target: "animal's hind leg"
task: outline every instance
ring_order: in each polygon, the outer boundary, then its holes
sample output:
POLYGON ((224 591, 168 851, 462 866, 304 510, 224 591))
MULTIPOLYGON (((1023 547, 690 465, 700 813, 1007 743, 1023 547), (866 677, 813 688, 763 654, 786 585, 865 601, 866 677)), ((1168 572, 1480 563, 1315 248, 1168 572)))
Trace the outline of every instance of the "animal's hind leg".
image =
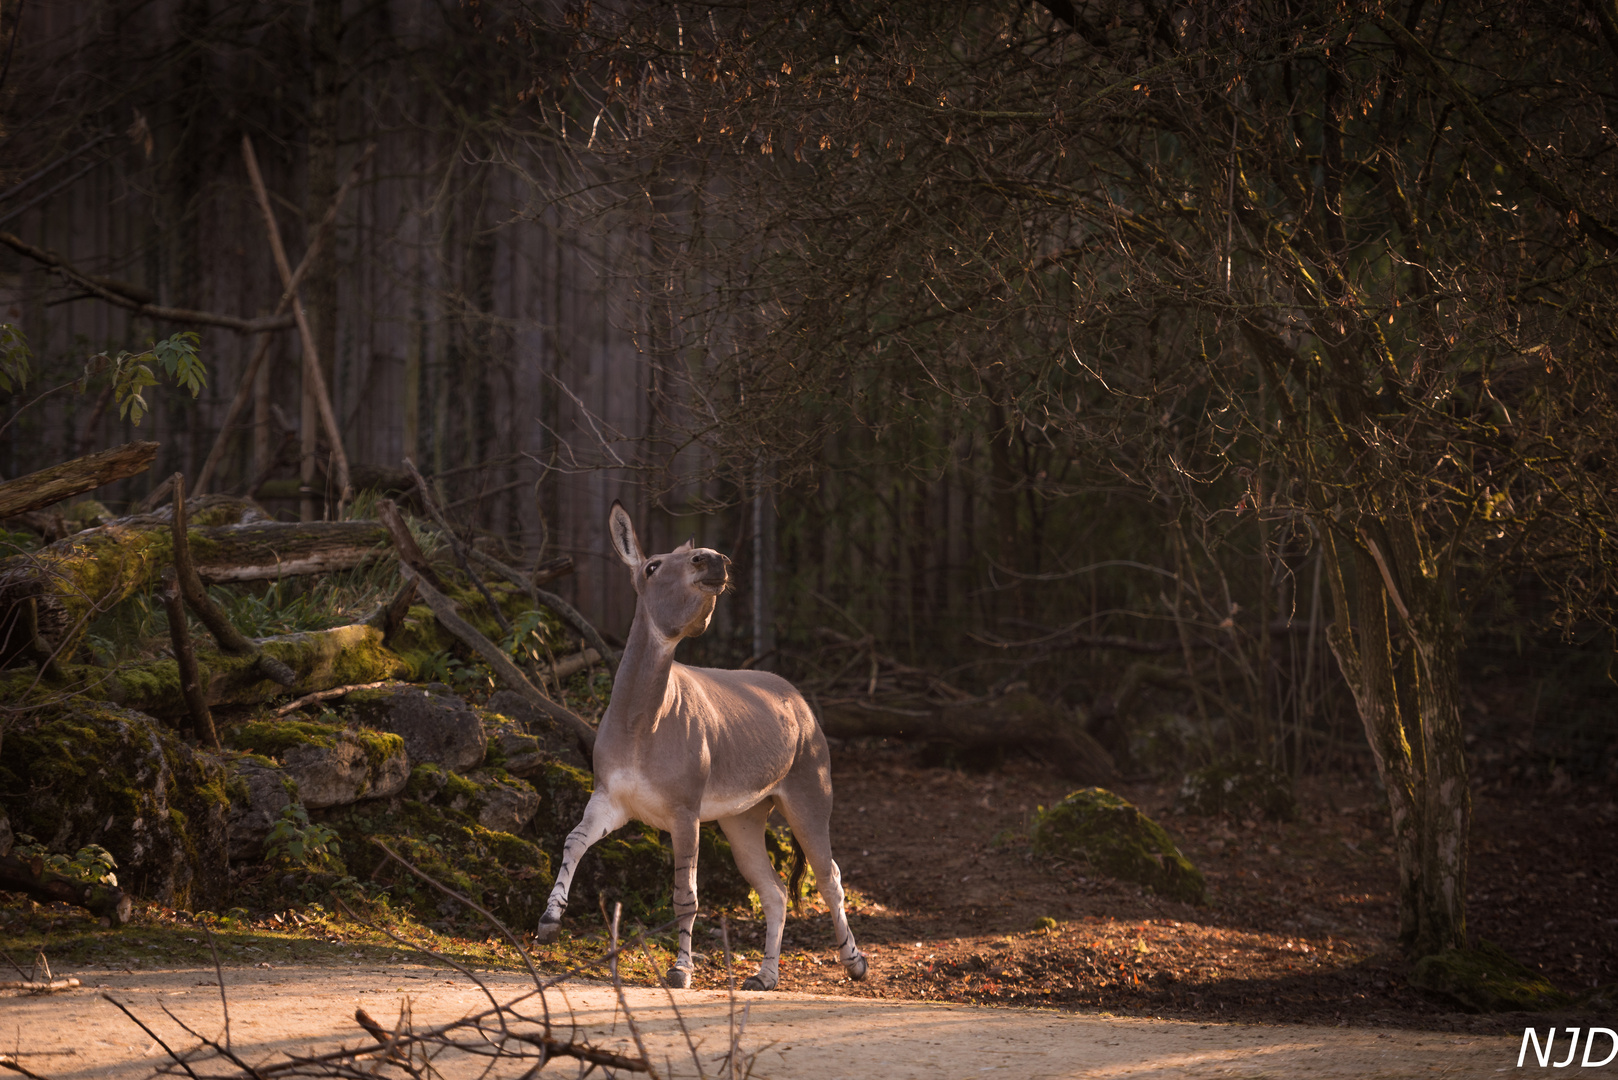
POLYGON ((772 801, 767 799, 750 810, 718 821, 730 842, 737 867, 758 895, 765 915, 766 925, 763 959, 757 972, 744 981, 741 989, 764 991, 776 989, 779 979, 779 960, 787 896, 779 877, 769 858, 765 842, 765 826, 772 807, 772 801))
POLYGON ((678 923, 678 945, 675 963, 666 976, 667 985, 674 988, 689 987, 693 968, 691 951, 692 931, 698 908, 696 877, 700 822, 693 813, 688 819, 676 821, 670 831, 674 863, 673 907, 678 923))
POLYGON ((561 919, 566 907, 571 884, 579 862, 589 847, 626 823, 629 815, 598 791, 589 799, 580 823, 569 835, 565 842, 562 859, 548 903, 536 929, 536 939, 542 943, 553 942, 559 936, 561 919))
POLYGON ((819 891, 828 908, 833 921, 839 959, 851 977, 857 981, 865 978, 868 968, 867 958, 857 947, 844 910, 844 896, 839 869, 831 854, 829 781, 826 782, 827 795, 823 800, 815 797, 793 799, 778 792, 777 800, 816 878, 819 891))

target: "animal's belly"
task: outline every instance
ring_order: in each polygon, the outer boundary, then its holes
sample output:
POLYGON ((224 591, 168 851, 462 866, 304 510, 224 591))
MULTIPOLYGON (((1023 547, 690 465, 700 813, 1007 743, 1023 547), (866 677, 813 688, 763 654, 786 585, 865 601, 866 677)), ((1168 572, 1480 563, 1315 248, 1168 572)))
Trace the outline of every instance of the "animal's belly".
MULTIPOLYGON (((659 829, 670 830, 689 804, 689 799, 680 798, 662 790, 646 776, 634 771, 624 770, 605 778, 603 785, 609 797, 631 817, 659 829)), ((698 814, 701 821, 710 821, 735 815, 751 808, 768 796, 768 789, 721 790, 710 787, 701 794, 698 814)))

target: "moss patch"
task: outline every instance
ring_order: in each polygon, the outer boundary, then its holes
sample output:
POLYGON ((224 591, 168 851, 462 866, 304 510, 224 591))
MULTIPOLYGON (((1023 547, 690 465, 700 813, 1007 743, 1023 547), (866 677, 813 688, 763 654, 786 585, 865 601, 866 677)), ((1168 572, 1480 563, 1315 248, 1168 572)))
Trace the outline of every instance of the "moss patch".
POLYGON ((489 909, 510 928, 520 932, 537 924, 554 880, 550 856, 533 843, 511 834, 484 829, 469 814, 413 799, 368 801, 326 812, 319 818, 338 833, 346 864, 353 875, 386 886, 392 904, 405 907, 426 921, 461 915, 460 906, 389 859, 371 840, 378 839, 435 879, 489 909))
POLYGON ((231 748, 255 753, 277 760, 291 747, 301 745, 312 745, 323 748, 333 748, 344 729, 339 725, 300 720, 255 720, 229 726, 221 734, 222 741, 231 748))
POLYGON ((1260 760, 1243 758, 1224 760, 1189 773, 1185 778, 1176 801, 1176 811, 1204 816, 1226 815, 1237 818, 1266 818, 1273 821, 1293 821, 1297 815, 1291 777, 1260 760))
POLYGON ((1492 942, 1479 941, 1476 948, 1452 949, 1417 960, 1409 978, 1410 984, 1438 998, 1472 1012, 1531 1011, 1564 1007, 1572 1003, 1570 996, 1556 989, 1541 975, 1517 961, 1492 942))
POLYGON ((139 713, 101 703, 82 703, 22 720, 6 734, 4 759, 0 761, 0 804, 15 830, 37 836, 51 852, 71 853, 92 842, 108 849, 118 861, 120 883, 135 894, 178 907, 218 905, 226 892, 226 836, 230 775, 217 760, 192 750, 171 730, 139 713))
POLYGON ((1190 903, 1202 903, 1205 887, 1203 876, 1172 842, 1164 830, 1125 799, 1100 787, 1076 790, 1054 807, 1038 810, 1031 838, 1037 854, 1082 860, 1106 876, 1147 886, 1163 896, 1190 903))

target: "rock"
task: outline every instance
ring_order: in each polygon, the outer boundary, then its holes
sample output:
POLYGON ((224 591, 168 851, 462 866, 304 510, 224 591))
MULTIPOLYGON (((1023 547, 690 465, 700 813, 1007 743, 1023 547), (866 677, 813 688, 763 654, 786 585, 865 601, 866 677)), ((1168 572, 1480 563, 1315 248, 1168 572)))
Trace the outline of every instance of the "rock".
POLYGON ((1273 821, 1292 821, 1296 816, 1296 804, 1290 776, 1260 760, 1240 758, 1224 760, 1189 773, 1185 778, 1175 804, 1176 812, 1210 816, 1226 815, 1236 818, 1267 818, 1273 821))
POLYGON ((235 778, 230 785, 231 804, 228 824, 230 857, 234 860, 255 858, 263 852, 263 842, 286 806, 291 803, 296 786, 285 771, 266 759, 249 757, 237 760, 229 765, 235 778))
POLYGON ((1441 1000, 1472 1012, 1507 1011, 1530 1011, 1565 1007, 1573 1001, 1568 995, 1556 989, 1541 975, 1517 961, 1492 942, 1479 941, 1476 948, 1451 949, 1421 958, 1414 964, 1409 977, 1410 984, 1441 1000))
POLYGON ((9 820, 4 811, 0 809, 0 859, 9 854, 14 844, 14 835, 9 820))
MULTIPOLYGON (((515 692, 501 689, 489 697, 485 707, 486 714, 492 713, 517 724, 512 733, 532 737, 537 743, 539 749, 572 766, 588 769, 591 763, 579 752, 577 738, 515 692)), ((509 762, 513 755, 508 753, 507 771, 518 772, 509 762)), ((524 752, 518 747, 518 754, 524 752)))
POLYGON ((143 714, 104 703, 79 701, 11 721, 0 762, 0 805, 14 830, 38 837, 49 851, 74 851, 94 843, 108 850, 117 861, 119 885, 133 894, 174 907, 221 908, 227 898, 229 774, 220 762, 187 746, 175 731, 143 714))
POLYGON ((411 771, 402 740, 398 735, 311 721, 277 720, 247 722, 224 729, 221 739, 229 746, 278 760, 286 777, 295 784, 294 799, 311 809, 345 805, 359 799, 392 796, 404 789, 411 771))
POLYGON ((435 880, 485 906, 514 931, 531 930, 544 910, 553 879, 551 858, 529 840, 480 826, 471 814, 407 797, 388 800, 369 800, 320 814, 321 822, 337 830, 348 871, 359 880, 369 879, 389 887, 389 904, 410 909, 423 921, 439 919, 445 912, 446 896, 399 865, 371 842, 376 838, 435 880))
POLYGON ((1101 788, 1083 788, 1068 795, 1063 801, 1047 810, 1041 806, 1036 815, 1032 838, 1035 853, 1085 861, 1100 874, 1148 886, 1160 895, 1194 904, 1202 903, 1205 887, 1203 876, 1178 850, 1162 828, 1122 797, 1101 788))
POLYGON ((475 803, 475 813, 479 824, 488 829, 517 834, 535 817, 540 805, 540 797, 531 785, 517 777, 495 775, 485 771, 480 771, 467 778, 479 785, 480 791, 475 803))
POLYGON ((487 746, 487 738, 478 715, 446 686, 436 683, 424 687, 402 684, 351 693, 345 700, 350 715, 367 726, 400 736, 411 764, 432 763, 453 770, 465 770, 482 764, 487 746))
POLYGON ((369 797, 386 797, 402 790, 409 778, 409 765, 402 740, 369 733, 368 739, 357 732, 341 731, 330 746, 306 743, 287 749, 283 755, 284 772, 296 785, 298 801, 310 809, 344 805, 369 797))
POLYGON ((478 710, 487 740, 486 764, 499 767, 514 775, 526 777, 542 771, 546 764, 555 759, 555 755, 546 750, 540 739, 526 732, 518 722, 499 712, 486 709, 478 710))
POLYGON ((486 829, 515 834, 524 829, 533 819, 541 804, 540 796, 530 784, 499 769, 480 770, 464 776, 428 763, 413 768, 406 790, 408 795, 425 803, 439 804, 468 815, 486 829))

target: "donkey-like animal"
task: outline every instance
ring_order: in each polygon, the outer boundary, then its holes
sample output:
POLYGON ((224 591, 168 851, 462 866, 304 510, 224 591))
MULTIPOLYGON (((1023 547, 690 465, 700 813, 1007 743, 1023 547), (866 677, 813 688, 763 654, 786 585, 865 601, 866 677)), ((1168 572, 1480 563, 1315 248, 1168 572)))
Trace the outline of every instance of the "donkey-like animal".
POLYGON ((688 667, 673 660, 678 641, 705 632, 720 594, 728 588, 730 559, 716 551, 686 543, 664 555, 643 557, 629 514, 615 501, 608 522, 613 547, 632 572, 638 602, 609 705, 601 721, 594 746, 595 789, 579 824, 568 836, 555 883, 536 935, 542 943, 556 939, 574 874, 586 849, 633 818, 671 833, 674 860, 674 910, 678 919, 678 951, 666 981, 675 988, 688 987, 692 971, 691 934, 698 907, 696 875, 700 823, 716 819, 729 839, 738 868, 759 896, 766 918, 764 959, 742 989, 769 990, 776 988, 787 894, 766 852, 765 827, 772 808, 779 808, 813 871, 836 930, 839 958, 853 979, 864 979, 868 960, 857 948, 844 911, 844 896, 830 844, 831 788, 827 742, 808 704, 789 682, 769 672, 688 667))

